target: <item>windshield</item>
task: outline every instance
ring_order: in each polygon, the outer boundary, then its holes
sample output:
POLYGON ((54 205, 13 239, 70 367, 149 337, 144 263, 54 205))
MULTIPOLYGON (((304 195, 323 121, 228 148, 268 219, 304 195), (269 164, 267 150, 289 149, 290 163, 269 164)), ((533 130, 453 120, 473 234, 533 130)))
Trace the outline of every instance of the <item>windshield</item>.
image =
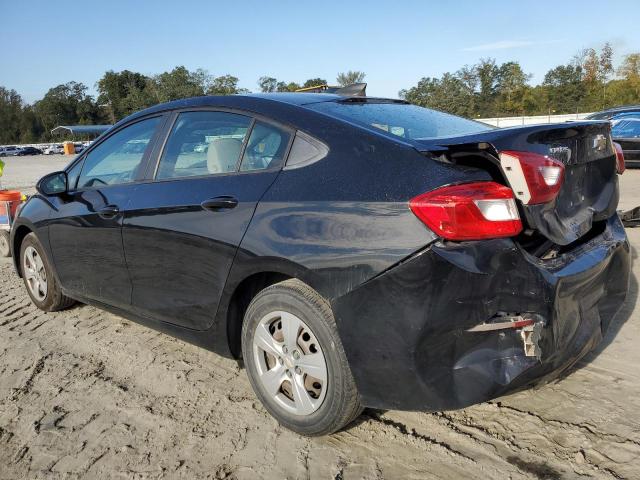
POLYGON ((493 129, 491 126, 442 112, 403 103, 380 102, 370 101, 344 101, 340 102, 324 102, 305 105, 309 108, 362 126, 375 128, 395 136, 407 139, 430 139, 474 133, 493 129))
POLYGON ((612 138, 636 138, 640 137, 640 116, 636 117, 626 117, 615 119, 611 121, 612 127, 612 138))

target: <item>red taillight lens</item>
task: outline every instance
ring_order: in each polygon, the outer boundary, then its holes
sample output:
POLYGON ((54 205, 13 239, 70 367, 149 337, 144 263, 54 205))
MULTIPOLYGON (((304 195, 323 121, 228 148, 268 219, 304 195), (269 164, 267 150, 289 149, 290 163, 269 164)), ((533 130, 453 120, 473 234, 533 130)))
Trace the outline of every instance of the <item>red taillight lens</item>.
POLYGON ((615 149, 616 155, 616 169, 618 174, 622 174, 625 170, 626 168, 623 150, 620 144, 616 142, 612 142, 615 149))
POLYGON ((476 182, 443 187, 416 197, 409 201, 409 206, 414 214, 439 236, 449 240, 474 240, 514 236, 522 231, 522 226, 514 199, 513 191, 507 187, 493 182, 476 182))
POLYGON ((525 204, 536 204, 549 202, 555 198, 560 190, 563 181, 565 168, 562 162, 537 153, 516 151, 501 151, 500 156, 501 164, 510 183, 518 198, 525 204))

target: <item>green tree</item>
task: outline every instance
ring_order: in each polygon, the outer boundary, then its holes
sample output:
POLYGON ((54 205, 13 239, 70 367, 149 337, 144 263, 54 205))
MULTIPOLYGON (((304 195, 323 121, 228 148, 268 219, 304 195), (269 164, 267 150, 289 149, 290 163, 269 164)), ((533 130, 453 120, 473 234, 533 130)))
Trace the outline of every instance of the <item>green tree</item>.
POLYGON ((39 120, 32 105, 25 105, 22 110, 18 127, 20 132, 20 136, 18 140, 21 143, 34 143, 39 141, 46 133, 42 124, 39 120))
POLYGON ((353 71, 349 70, 348 72, 344 73, 339 73, 336 80, 339 85, 344 87, 350 85, 363 82, 366 75, 364 72, 358 71, 353 71))
POLYGON ((261 92, 266 93, 273 92, 277 91, 279 81, 275 78, 267 76, 263 76, 259 78, 258 82, 261 92))
POLYGON ((183 66, 179 66, 168 72, 164 72, 153 77, 149 85, 155 99, 157 103, 205 95, 205 91, 209 88, 209 76, 204 70, 190 71, 183 66))
POLYGON ((150 106, 154 104, 155 100, 149 87, 150 79, 145 75, 127 70, 119 72, 107 71, 100 80, 96 83, 99 94, 97 101, 98 104, 107 115, 110 122, 114 123, 132 113, 150 106))
POLYGON ((583 101, 586 95, 586 91, 584 87, 583 79, 582 67, 574 63, 573 64, 561 65, 554 68, 546 73, 542 84, 545 90, 547 108, 549 112, 554 111, 557 113, 574 113, 580 110, 583 101))
POLYGON ((86 124, 94 124, 98 123, 102 120, 102 116, 98 106, 92 97, 86 94, 87 88, 84 84, 75 82, 69 82, 50 89, 41 100, 37 101, 34 105, 34 110, 45 131, 45 136, 48 136, 50 130, 56 126, 61 125, 86 124))
POLYGON ((525 103, 526 95, 530 88, 528 84, 531 75, 524 72, 518 62, 505 62, 498 69, 496 90, 498 95, 498 103, 495 109, 500 115, 509 114, 521 114, 525 112, 525 103))
POLYGON ((291 92, 299 89, 300 85, 295 82, 291 82, 287 83, 283 81, 279 81, 275 78, 267 76, 264 76, 259 78, 258 84, 262 92, 266 93, 273 92, 291 92))
POLYGON ((463 116, 474 116, 473 105, 473 92, 470 92, 467 85, 455 74, 445 73, 441 79, 426 77, 421 79, 416 86, 400 92, 400 96, 411 103, 421 106, 436 109, 463 116))
POLYGON ((327 80, 317 77, 319 78, 314 78, 306 80, 301 87, 305 88, 319 86, 323 85, 327 85, 327 80))
POLYGON ((0 144, 16 143, 20 137, 20 123, 22 112, 22 108, 23 102, 21 96, 14 90, 10 90, 0 86, 0 144))
POLYGON ((496 99, 498 92, 498 86, 500 70, 494 59, 481 59, 475 68, 477 73, 479 90, 477 96, 477 103, 478 114, 482 117, 491 117, 497 114, 495 106, 496 99))
POLYGON ((237 87, 239 79, 236 77, 228 74, 222 76, 216 77, 211 80, 206 93, 209 95, 229 95, 248 92, 248 90, 237 87))
POLYGON ((299 89, 301 88, 300 85, 295 82, 291 82, 287 83, 283 82, 278 82, 277 87, 277 91, 280 92, 294 92, 299 89))
POLYGON ((626 84, 632 95, 624 103, 628 103, 640 101, 640 53, 633 53, 625 56, 623 61, 617 72, 626 84))

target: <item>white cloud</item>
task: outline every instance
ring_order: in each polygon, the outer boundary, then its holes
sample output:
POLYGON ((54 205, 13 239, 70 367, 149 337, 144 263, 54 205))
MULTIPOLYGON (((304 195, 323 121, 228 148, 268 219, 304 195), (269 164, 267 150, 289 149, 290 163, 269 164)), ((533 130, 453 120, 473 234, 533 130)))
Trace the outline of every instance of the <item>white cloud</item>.
POLYGON ((477 45, 469 47, 463 48, 462 51, 486 51, 495 50, 510 49, 531 46, 537 42, 529 41, 509 40, 500 41, 491 43, 477 45))

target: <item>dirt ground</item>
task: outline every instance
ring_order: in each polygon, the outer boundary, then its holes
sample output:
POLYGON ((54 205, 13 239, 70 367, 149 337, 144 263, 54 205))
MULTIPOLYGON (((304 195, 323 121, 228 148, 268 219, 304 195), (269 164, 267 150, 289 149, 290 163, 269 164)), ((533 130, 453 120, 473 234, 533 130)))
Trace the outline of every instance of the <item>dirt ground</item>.
MULTIPOLYGON (((78 306, 64 312, 47 314, 34 309, 9 259, 0 259, 0 478, 125 478, 304 479, 541 478, 640 478, 640 315, 636 307, 639 269, 636 261, 629 298, 599 349, 583 360, 570 374, 557 382, 459 411, 434 414, 368 410, 348 429, 328 437, 307 439, 279 427, 256 400, 244 372, 237 363, 92 307, 78 306)), ((60 157, 10 160, 2 186, 32 187, 36 177, 67 163, 60 157)), ((628 171, 622 178, 622 208, 640 205, 640 171, 628 171)), ((640 229, 628 230, 635 257, 640 246, 640 229)))

